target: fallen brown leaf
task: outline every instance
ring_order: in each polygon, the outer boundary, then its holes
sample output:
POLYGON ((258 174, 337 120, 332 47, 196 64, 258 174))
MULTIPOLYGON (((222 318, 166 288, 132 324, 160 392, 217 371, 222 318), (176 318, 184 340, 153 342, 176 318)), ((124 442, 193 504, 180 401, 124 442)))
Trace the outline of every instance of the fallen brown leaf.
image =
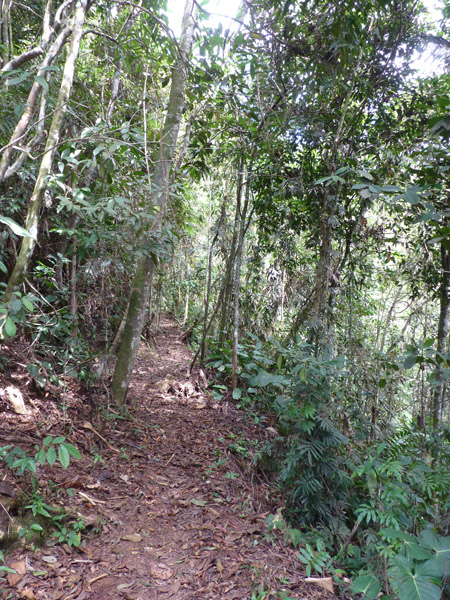
POLYGON ((328 591, 332 593, 334 593, 334 586, 332 577, 321 578, 309 577, 304 580, 306 583, 310 583, 328 591))
POLYGON ((22 577, 26 572, 27 569, 25 561, 18 561, 10 564, 10 568, 14 569, 17 573, 7 573, 7 580, 10 586, 15 586, 16 584, 22 577))
POLYGON ((25 588, 19 592, 19 598, 23 598, 27 600, 38 600, 37 596, 35 595, 33 591, 28 588, 25 588))
POLYGON ((121 536, 121 539, 125 541, 138 542, 142 541, 142 536, 138 534, 128 534, 121 536))

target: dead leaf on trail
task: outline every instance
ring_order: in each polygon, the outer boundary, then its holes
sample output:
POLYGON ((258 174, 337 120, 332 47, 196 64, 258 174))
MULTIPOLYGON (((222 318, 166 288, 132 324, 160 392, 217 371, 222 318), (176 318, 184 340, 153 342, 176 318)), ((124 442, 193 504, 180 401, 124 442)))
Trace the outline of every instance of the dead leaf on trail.
POLYGON ((166 580, 171 578, 173 574, 173 571, 165 565, 161 563, 159 564, 155 564, 155 563, 150 565, 150 572, 152 576, 158 579, 162 579, 166 580))
POLYGON ((216 561, 216 567, 218 572, 221 573, 223 572, 224 568, 220 559, 218 558, 216 561))
POLYGON ((138 542, 142 541, 142 536, 138 534, 128 534, 121 536, 121 540, 125 541, 138 542))
POLYGON ((28 600, 38 600, 37 596, 35 595, 33 591, 28 588, 25 588, 19 592, 19 598, 22 598, 28 600))
POLYGON ((7 573, 7 580, 10 586, 14 586, 22 577, 26 573, 27 569, 25 561, 18 561, 10 564, 10 568, 14 569, 17 573, 7 573))
POLYGON ((16 413, 22 415, 26 415, 28 412, 25 406, 23 396, 21 391, 17 388, 13 386, 8 386, 4 391, 7 399, 11 404, 13 408, 16 413))
POLYGON ((0 484, 0 494, 6 495, 12 498, 16 498, 16 493, 14 488, 11 484, 6 481, 1 481, 0 484))
POLYGON ((308 577, 303 580, 307 583, 310 583, 328 591, 332 593, 334 593, 333 577, 319 578, 312 577, 308 577))
POLYGON ((42 560, 47 563, 49 564, 53 564, 57 562, 57 558, 55 556, 51 555, 45 555, 47 556, 42 556, 42 560))

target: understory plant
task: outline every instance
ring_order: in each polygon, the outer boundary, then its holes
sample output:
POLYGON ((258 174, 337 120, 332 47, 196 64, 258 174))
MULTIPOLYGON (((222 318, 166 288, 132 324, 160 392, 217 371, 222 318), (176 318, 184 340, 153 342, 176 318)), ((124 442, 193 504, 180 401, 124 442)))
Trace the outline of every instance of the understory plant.
POLYGON ((65 542, 70 545, 79 546, 81 539, 81 532, 84 528, 84 524, 81 519, 77 519, 69 525, 67 524, 68 516, 64 511, 50 505, 40 488, 37 476, 38 467, 47 464, 51 467, 59 465, 65 470, 69 465, 72 458, 81 459, 80 453, 74 445, 67 442, 65 437, 61 436, 56 437, 48 436, 43 439, 42 445, 35 444, 35 452, 32 456, 26 451, 19 447, 6 446, 0 447, 0 461, 18 476, 23 478, 28 488, 24 495, 23 512, 29 515, 18 533, 19 537, 25 536, 30 539, 34 534, 43 535, 50 530, 59 542, 65 542))

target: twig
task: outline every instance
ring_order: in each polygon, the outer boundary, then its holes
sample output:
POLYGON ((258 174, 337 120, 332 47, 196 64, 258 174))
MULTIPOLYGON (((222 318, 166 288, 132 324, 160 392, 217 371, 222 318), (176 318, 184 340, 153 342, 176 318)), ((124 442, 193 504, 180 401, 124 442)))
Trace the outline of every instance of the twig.
POLYGON ((89 580, 88 584, 90 585, 97 581, 109 576, 108 572, 98 576, 90 580, 89 580))

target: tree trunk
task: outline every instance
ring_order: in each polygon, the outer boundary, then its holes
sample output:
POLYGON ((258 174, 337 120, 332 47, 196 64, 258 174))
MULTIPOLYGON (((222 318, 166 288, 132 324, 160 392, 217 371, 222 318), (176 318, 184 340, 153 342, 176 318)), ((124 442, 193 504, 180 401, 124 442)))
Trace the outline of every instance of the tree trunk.
MULTIPOLYGON (((441 261, 442 275, 440 289, 440 309, 437 339, 437 352, 441 354, 445 352, 447 339, 449 331, 448 317, 450 301, 449 293, 450 277, 450 253, 441 242, 441 261)), ((445 383, 442 379, 442 367, 440 364, 436 379, 437 384, 433 394, 433 427, 436 428, 441 420, 442 415, 444 391, 445 391, 445 383)))
MULTIPOLYGON (((61 123, 66 109, 66 103, 70 95, 73 77, 69 72, 70 67, 74 68, 75 60, 78 54, 82 28, 86 11, 87 0, 83 0, 74 13, 70 21, 59 34, 50 47, 40 66, 30 91, 22 114, 17 124, 8 144, 5 148, 0 164, 0 182, 9 177, 15 172, 8 169, 16 149, 14 147, 21 139, 27 135, 27 131, 35 110, 36 104, 43 87, 38 78, 46 78, 48 68, 59 54, 70 35, 73 34, 71 45, 69 49, 57 104, 58 107, 54 113, 48 139, 49 143, 51 133, 55 134, 57 122, 61 123), (64 103, 59 101, 66 97, 64 103), (81 17, 83 22, 78 22, 81 17), (71 57, 75 51, 75 57, 71 57)), ((49 42, 52 29, 48 24, 51 1, 47 5, 44 17, 44 24, 43 39, 41 46, 45 47, 49 42)), ((48 160, 47 149, 53 147, 47 142, 46 153, 42 162, 48 160)), ((50 164, 54 153, 50 152, 50 164)))
POLYGON ((1 0, 0 7, 0 42, 1 54, 2 66, 7 64, 9 60, 12 40, 10 40, 10 34, 9 36, 10 28, 9 26, 10 22, 10 10, 11 0, 1 0))
MULTIPOLYGON (((160 153, 154 171, 151 196, 148 203, 158 206, 160 211, 153 228, 153 235, 157 236, 161 229, 168 200, 170 170, 172 166, 185 100, 188 71, 188 56, 192 46, 197 6, 194 0, 187 0, 184 12, 181 38, 178 45, 179 55, 173 69, 171 87, 168 107, 160 138, 160 153)), ((155 259, 147 252, 151 249, 146 249, 146 254, 139 261, 133 284, 127 319, 118 354, 112 382, 112 394, 114 402, 119 406, 123 405, 129 385, 143 327, 145 323, 155 263, 155 259)))
POLYGON ((327 316, 325 313, 328 302, 328 292, 330 276, 331 248, 331 231, 329 223, 330 211, 328 194, 324 193, 320 222, 320 247, 319 260, 316 271, 314 291, 310 322, 310 330, 308 338, 309 343, 315 344, 317 354, 324 340, 326 333, 326 328, 327 316))
MULTIPOLYGON (((234 289, 234 304, 233 327, 232 365, 232 372, 231 377, 233 391, 237 386, 237 369, 238 363, 237 358, 237 354, 239 335, 239 307, 240 285, 240 277, 242 258, 244 235, 247 228, 246 220, 250 196, 250 183, 247 172, 247 180, 245 186, 245 197, 244 204, 240 218, 240 222, 238 242, 236 250, 236 259, 234 289)), ((242 158, 241 165, 241 172, 238 178, 238 189, 237 193, 238 199, 242 196, 243 174, 244 161, 242 158)), ((251 172, 251 165, 248 171, 251 172)), ((240 206, 240 199, 237 204, 240 206)))
POLYGON ((227 331, 230 311, 233 286, 233 277, 238 240, 238 235, 240 219, 240 207, 243 179, 244 158, 242 156, 238 169, 237 187, 236 194, 236 208, 233 231, 233 235, 230 249, 230 253, 227 260, 223 288, 224 290, 222 302, 222 309, 219 326, 219 342, 224 342, 227 336, 227 331))
POLYGON ((72 19, 72 36, 66 59, 59 93, 49 132, 44 154, 28 209, 25 227, 33 237, 23 239, 19 255, 14 269, 10 277, 3 301, 8 302, 13 292, 17 290, 23 281, 28 269, 29 265, 37 240, 39 221, 39 213, 48 183, 47 179, 51 171, 54 153, 59 141, 60 133, 71 91, 75 70, 75 64, 79 51, 83 27, 85 20, 88 0, 78 0, 72 19))

